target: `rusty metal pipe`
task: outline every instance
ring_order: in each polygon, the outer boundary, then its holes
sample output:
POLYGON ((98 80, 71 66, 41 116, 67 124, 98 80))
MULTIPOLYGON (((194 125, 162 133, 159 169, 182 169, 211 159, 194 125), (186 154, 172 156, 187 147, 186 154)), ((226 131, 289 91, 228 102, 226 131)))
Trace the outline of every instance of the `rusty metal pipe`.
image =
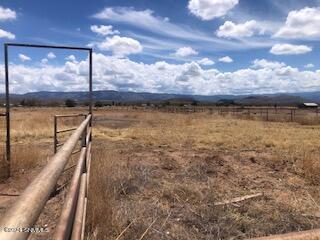
MULTIPOLYGON (((55 187, 58 179, 62 173, 67 163, 70 156, 78 141, 78 140, 90 121, 91 115, 88 116, 71 136, 60 150, 53 156, 51 160, 24 191, 11 208, 8 209, 6 213, 1 219, 0 224, 0 228, 11 227, 33 227, 39 216, 44 206, 49 198, 55 187)), ((10 232, 0 231, 0 239, 13 240, 23 240, 28 238, 29 233, 25 232, 10 232)))
POLYGON ((87 185, 86 189, 87 189, 86 193, 86 197, 88 197, 89 187, 90 173, 91 157, 91 147, 92 143, 90 142, 89 141, 88 147, 86 159, 86 168, 87 178, 87 182, 86 180, 87 185))
POLYGON ((86 195, 88 198, 89 192, 89 187, 90 179, 91 159, 91 152, 88 156, 87 161, 87 165, 88 163, 87 168, 87 190, 86 195))
POLYGON ((87 132, 86 139, 86 144, 88 144, 90 140, 92 131, 92 128, 90 127, 87 132))
POLYGON ((59 118, 63 118, 74 117, 87 116, 87 114, 69 114, 65 115, 55 115, 55 117, 59 118))
POLYGON ((87 204, 87 198, 85 198, 84 212, 83 216, 82 225, 81 240, 83 240, 85 237, 85 230, 86 220, 87 204))
POLYGON ((73 131, 77 129, 78 128, 72 128, 68 129, 65 129, 57 131, 57 133, 63 133, 73 131))
POLYGON ((66 197, 60 217, 58 224, 55 230, 55 233, 53 239, 60 240, 68 239, 70 236, 72 228, 73 221, 77 205, 77 201, 79 192, 81 177, 82 174, 84 169, 86 153, 87 149, 85 147, 83 148, 82 148, 78 163, 73 175, 68 193, 67 197, 66 197))
POLYGON ((79 192, 77 204, 75 216, 73 223, 73 227, 72 231, 71 240, 80 240, 81 236, 82 229, 83 223, 83 218, 85 202, 86 184, 87 173, 83 173, 81 177, 81 181, 80 190, 79 192))
POLYGON ((279 235, 273 235, 266 237, 262 237, 258 238, 246 239, 249 240, 320 240, 320 229, 315 229, 313 230, 303 231, 299 232, 295 232, 279 235))

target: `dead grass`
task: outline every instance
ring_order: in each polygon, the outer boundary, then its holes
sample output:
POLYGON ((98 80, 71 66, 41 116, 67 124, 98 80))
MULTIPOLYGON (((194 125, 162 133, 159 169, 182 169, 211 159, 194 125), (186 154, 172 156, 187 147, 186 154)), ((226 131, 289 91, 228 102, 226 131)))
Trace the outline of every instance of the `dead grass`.
MULTIPOLYGON (((320 211, 320 194, 318 173, 320 169, 319 160, 318 138, 320 133, 320 126, 312 119, 303 120, 299 123, 257 121, 256 117, 239 119, 228 116, 224 117, 202 113, 186 114, 151 112, 135 112, 98 110, 95 114, 92 171, 90 186, 87 228, 87 238, 94 240, 114 240, 124 229, 128 228, 119 240, 139 239, 146 231, 145 239, 236 239, 310 229, 320 227, 319 219, 313 216, 320 211), (214 202, 221 201, 263 191, 264 197, 233 205, 214 206, 214 202)), ((13 165, 16 172, 20 173, 45 164, 52 152, 52 118, 54 114, 77 112, 77 109, 23 109, 15 110, 13 117, 13 165)), ((71 120, 60 123, 60 129, 78 125, 76 121, 71 120)))
MULTIPOLYGON (((95 163, 99 174, 96 180, 99 188, 91 192, 91 206, 97 214, 88 219, 90 226, 88 233, 89 239, 115 239, 125 229, 127 230, 120 239, 139 239, 155 220, 145 239, 235 239, 304 230, 320 227, 318 219, 311 216, 319 211, 319 180, 317 176, 319 170, 317 145, 320 128, 317 124, 313 126, 282 122, 266 122, 228 117, 219 117, 206 114, 136 113, 117 112, 118 126, 115 120, 112 124, 100 125, 97 119, 94 135, 101 143, 97 150, 98 156, 95 163), (263 191, 263 198, 234 205, 215 207, 212 203, 263 191), (126 125, 122 123, 124 119, 128 120, 126 125), (101 209, 106 209, 105 214, 101 213, 101 209), (101 169, 108 169, 104 174, 101 169), (107 193, 101 195, 102 190, 107 193)), ((96 117, 113 118, 114 112, 101 112, 96 117)))

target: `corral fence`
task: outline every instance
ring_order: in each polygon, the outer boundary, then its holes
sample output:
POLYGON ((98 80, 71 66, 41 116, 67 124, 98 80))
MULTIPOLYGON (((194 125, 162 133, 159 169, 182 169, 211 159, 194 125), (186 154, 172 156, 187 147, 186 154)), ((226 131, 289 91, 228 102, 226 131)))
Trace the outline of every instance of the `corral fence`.
POLYGON ((319 108, 311 109, 304 109, 293 107, 273 107, 275 108, 267 107, 218 107, 216 108, 210 108, 211 113, 215 112, 220 115, 224 115, 228 114, 232 115, 252 117, 258 117, 267 121, 273 120, 274 119, 281 118, 284 120, 294 122, 297 118, 306 117, 310 117, 319 118, 319 108))
POLYGON ((206 113, 219 115, 223 116, 230 115, 234 116, 250 118, 255 119, 260 119, 266 121, 283 121, 288 122, 303 121, 303 119, 307 118, 310 120, 316 120, 320 122, 320 113, 319 108, 311 109, 306 109, 294 107, 244 107, 238 106, 234 107, 206 106, 176 106, 152 107, 130 106, 113 106, 105 108, 106 109, 124 111, 137 111, 148 112, 157 111, 171 113, 180 113, 184 114, 199 113, 206 113))
POLYGON ((85 224, 90 174, 92 139, 92 49, 88 48, 61 46, 42 45, 11 43, 4 43, 5 69, 6 97, 6 113, 0 115, 6 117, 6 156, 5 160, 6 164, 6 178, 10 177, 10 110, 9 87, 9 69, 8 50, 9 46, 18 47, 46 48, 87 51, 89 63, 88 94, 89 105, 88 114, 58 115, 54 116, 54 154, 48 163, 26 188, 12 205, 0 219, 0 239, 9 240, 23 240, 28 238, 30 233, 34 232, 36 233, 45 229, 34 227, 47 202, 54 194, 58 192, 57 185, 58 181, 64 172, 75 167, 68 191, 63 206, 59 220, 56 226, 53 238, 57 240, 76 239, 83 239, 85 232, 85 224), (86 117, 77 128, 58 130, 58 119, 68 117, 86 117), (58 142, 58 134, 63 132, 72 132, 72 135, 64 142, 58 142), (73 166, 66 169, 72 155, 79 152, 77 163, 73 166), (75 148, 80 145, 80 148, 76 152, 75 148))
POLYGON ((86 211, 91 161, 91 147, 92 133, 91 126, 92 116, 90 113, 83 122, 75 130, 70 137, 61 147, 35 179, 29 185, 24 191, 13 205, 2 218, 0 224, 0 239, 19 240, 27 239, 29 234, 31 233, 36 222, 50 196, 56 191, 56 186, 59 178, 62 174, 79 140, 81 140, 81 146, 80 155, 75 168, 70 184, 69 190, 65 200, 58 224, 57 224, 53 239, 84 239, 86 211))

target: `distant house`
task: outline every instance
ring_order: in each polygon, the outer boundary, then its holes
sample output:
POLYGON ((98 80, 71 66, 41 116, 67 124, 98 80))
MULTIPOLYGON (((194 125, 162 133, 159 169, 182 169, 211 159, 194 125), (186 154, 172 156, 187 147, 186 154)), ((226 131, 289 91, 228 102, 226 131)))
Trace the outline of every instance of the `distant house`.
POLYGON ((299 106, 299 108, 303 108, 314 109, 318 108, 318 104, 316 103, 301 103, 299 106))

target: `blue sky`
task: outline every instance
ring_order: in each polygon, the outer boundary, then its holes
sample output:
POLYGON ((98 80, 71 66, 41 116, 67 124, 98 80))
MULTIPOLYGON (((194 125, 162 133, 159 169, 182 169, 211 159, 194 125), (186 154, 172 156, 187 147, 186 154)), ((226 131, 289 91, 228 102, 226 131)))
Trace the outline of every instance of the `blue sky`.
MULTIPOLYGON (((0 4, 0 43, 13 42, 82 46, 91 46, 94 50, 94 85, 96 90, 142 91, 199 94, 208 95, 230 93, 234 94, 312 91, 320 90, 320 65, 317 60, 320 52, 320 0, 184 0, 174 1, 170 0, 152 1, 148 0, 62 1, 42 1, 38 0, 22 1, 2 0, 0 4)), ((19 93, 39 90, 62 91, 85 90, 87 78, 87 54, 74 51, 40 50, 34 49, 16 48, 10 49, 11 91, 19 93)), ((3 90, 3 67, 1 58, 0 63, 1 82, 3 90)), ((2 47, 0 52, 3 56, 2 47)))

